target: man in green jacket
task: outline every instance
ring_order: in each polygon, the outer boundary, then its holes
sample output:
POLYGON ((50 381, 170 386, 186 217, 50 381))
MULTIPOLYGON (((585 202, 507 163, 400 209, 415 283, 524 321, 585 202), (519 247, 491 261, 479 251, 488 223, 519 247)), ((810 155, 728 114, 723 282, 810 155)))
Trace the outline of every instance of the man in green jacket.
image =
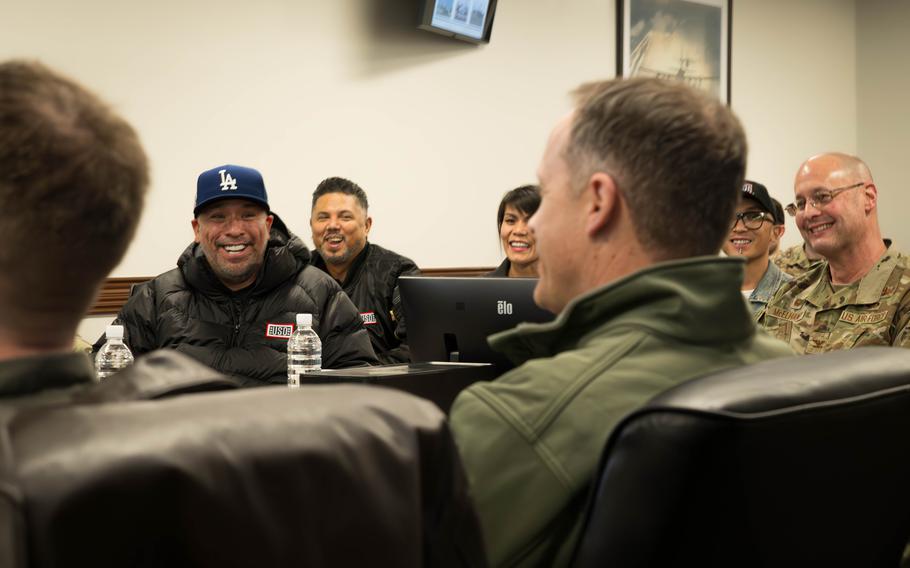
POLYGON ((741 124, 725 105, 679 83, 652 79, 610 80, 585 86, 576 91, 577 107, 554 128, 538 170, 543 202, 529 223, 537 238, 540 280, 535 290, 535 302, 559 316, 548 324, 524 324, 491 338, 492 345, 510 355, 519 366, 491 383, 473 385, 459 396, 451 412, 451 421, 483 526, 490 563, 494 566, 566 566, 578 537, 584 503, 600 455, 612 428, 625 415, 665 389, 690 379, 724 369, 793 354, 786 345, 757 332, 740 291, 743 275, 742 260, 716 256, 729 228, 744 176, 747 147, 741 124))

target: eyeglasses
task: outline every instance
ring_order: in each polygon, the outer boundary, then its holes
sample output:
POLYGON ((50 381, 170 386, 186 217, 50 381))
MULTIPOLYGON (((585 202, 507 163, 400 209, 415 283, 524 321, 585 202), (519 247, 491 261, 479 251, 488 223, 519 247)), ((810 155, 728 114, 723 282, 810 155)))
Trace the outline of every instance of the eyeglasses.
POLYGON ((744 211, 746 212, 736 213, 733 222, 732 228, 735 228, 737 223, 741 221, 746 229, 753 230, 760 228, 763 222, 766 220, 773 222, 773 218, 770 213, 759 211, 744 211))
POLYGON ((861 187, 866 185, 863 181, 855 184, 829 190, 822 190, 815 192, 811 198, 807 200, 800 198, 796 199, 794 203, 788 205, 784 208, 790 216, 796 216, 797 213, 805 210, 807 204, 817 209, 819 209, 830 203, 837 195, 845 191, 861 187))

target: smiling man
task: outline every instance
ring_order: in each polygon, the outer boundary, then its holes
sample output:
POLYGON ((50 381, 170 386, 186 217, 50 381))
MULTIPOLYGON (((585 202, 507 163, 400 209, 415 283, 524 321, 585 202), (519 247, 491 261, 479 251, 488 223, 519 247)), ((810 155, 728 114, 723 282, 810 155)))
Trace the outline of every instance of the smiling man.
POLYGON ((769 358, 792 355, 787 346, 758 332, 741 294, 743 261, 718 256, 742 187, 747 147, 741 124, 723 103, 678 82, 640 78, 600 82, 579 89, 576 109, 554 127, 538 169, 542 200, 529 225, 537 240, 539 279, 533 295, 536 303, 559 316, 546 324, 524 324, 490 338, 491 345, 509 356, 519 366, 491 382, 475 383, 459 394, 449 419, 471 484, 492 566, 567 566, 575 545, 595 468, 611 430, 626 415, 658 393, 691 378, 769 358))
POLYGON ((868 167, 860 158, 840 153, 827 153, 810 158, 800 166, 795 179, 795 200, 786 209, 794 217, 805 242, 826 259, 813 269, 782 287, 769 304, 761 322, 769 333, 788 342, 799 353, 813 353, 871 345, 910 346, 910 264, 907 257, 886 245, 882 238, 877 217, 878 191, 868 167))
MULTIPOLYGON (((262 176, 256 169, 224 164, 199 175, 192 225, 195 240, 179 257, 176 268, 138 286, 114 322, 125 325, 125 341, 137 356, 157 348, 172 348, 185 353, 219 371, 232 375, 248 386, 285 383, 287 370, 286 347, 297 313, 312 313, 314 328, 321 338, 323 368, 337 368, 377 362, 365 329, 351 300, 332 279, 311 265, 309 249, 270 210, 262 176)), ((103 338, 94 347, 99 348, 103 338)))
POLYGON ((372 224, 366 193, 356 183, 344 178, 332 177, 322 181, 313 193, 310 224, 315 248, 314 265, 325 271, 339 284, 357 306, 364 325, 369 332, 373 348, 383 363, 406 362, 410 360, 398 286, 398 278, 403 275, 416 275, 420 272, 412 260, 367 241, 372 224))
POLYGON ((723 250, 728 256, 745 258, 745 268, 742 291, 749 302, 755 319, 760 318, 767 304, 782 284, 792 279, 768 259, 772 248, 779 240, 784 231, 784 221, 781 209, 780 213, 763 184, 747 180, 743 183, 742 192, 736 210, 732 229, 723 245, 723 250))

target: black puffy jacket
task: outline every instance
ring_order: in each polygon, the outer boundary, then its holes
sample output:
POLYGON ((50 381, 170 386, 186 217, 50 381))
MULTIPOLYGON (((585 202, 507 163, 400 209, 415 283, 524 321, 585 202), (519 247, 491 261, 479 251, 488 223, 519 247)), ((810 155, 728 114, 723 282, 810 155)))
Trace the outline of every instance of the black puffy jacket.
MULTIPOLYGON (((351 265, 341 286, 357 307, 364 324, 369 332, 373 347, 381 362, 388 364, 410 361, 410 353, 406 342, 406 331, 397 279, 403 275, 419 275, 419 270, 412 260, 380 246, 366 242, 365 247, 351 265)), ((313 265, 327 271, 325 261, 317 252, 313 252, 313 265)))
MULTIPOLYGON (((338 368, 378 363, 368 335, 353 303, 332 278, 310 264, 310 253, 301 240, 290 232, 279 218, 275 216, 262 270, 254 284, 245 290, 233 292, 224 286, 213 273, 199 246, 193 242, 180 257, 175 268, 137 287, 114 322, 125 326, 125 340, 135 356, 160 348, 176 349, 219 371, 237 378, 249 386, 287 382, 286 350, 289 326, 294 324, 296 313, 313 313, 313 326, 322 341, 322 363, 324 368, 338 368)), ((96 352, 103 341, 103 336, 95 346, 96 352)))

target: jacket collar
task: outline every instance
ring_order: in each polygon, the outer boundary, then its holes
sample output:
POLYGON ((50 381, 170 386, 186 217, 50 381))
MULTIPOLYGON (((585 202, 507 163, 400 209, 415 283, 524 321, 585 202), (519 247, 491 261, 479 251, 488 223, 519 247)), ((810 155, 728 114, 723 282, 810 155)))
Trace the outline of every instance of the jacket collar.
POLYGON ((584 343, 587 337, 599 334, 603 329, 623 326, 646 330, 650 333, 669 336, 688 344, 710 344, 747 339, 755 333, 753 322, 740 290, 743 274, 743 259, 710 256, 658 263, 577 297, 551 322, 540 324, 523 323, 513 329, 489 337, 490 344, 519 364, 531 358, 551 356, 584 343))
MULTIPOLYGON (((258 295, 267 293, 297 273, 310 262, 311 254, 300 238, 293 234, 276 214, 272 213, 274 218, 264 257, 264 261, 256 280, 251 287, 241 292, 258 295)), ((189 284, 194 288, 208 295, 230 295, 235 294, 222 284, 210 267, 200 246, 194 242, 185 249, 179 258, 177 264, 189 284)))
POLYGON ((750 295, 749 300, 755 302, 766 304, 770 302, 777 290, 784 282, 788 280, 787 275, 773 262, 769 260, 767 269, 753 291, 750 295))
POLYGON ((489 276, 502 277, 508 277, 511 265, 510 260, 506 257, 499 266, 495 270, 488 274, 489 276))
POLYGON ((27 395, 50 389, 60 389, 82 384, 88 384, 94 382, 94 371, 89 357, 83 353, 53 353, 0 361, 0 398, 27 395))

